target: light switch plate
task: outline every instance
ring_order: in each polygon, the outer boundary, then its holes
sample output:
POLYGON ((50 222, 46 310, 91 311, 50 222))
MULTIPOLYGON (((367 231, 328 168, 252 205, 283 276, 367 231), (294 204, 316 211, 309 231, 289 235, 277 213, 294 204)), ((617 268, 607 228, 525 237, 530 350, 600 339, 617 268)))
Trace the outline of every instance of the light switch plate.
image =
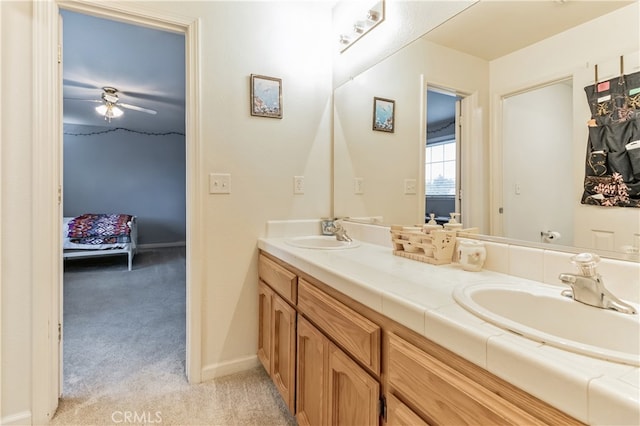
POLYGON ((407 195, 412 195, 416 194, 416 185, 417 187, 416 179, 405 179, 404 182, 404 194, 407 195))
POLYGON ((231 183, 231 175, 227 173, 211 173, 209 176, 209 194, 229 194, 231 191, 230 185, 231 183))
POLYGON ((304 194, 305 189, 304 182, 304 176, 294 176, 293 182, 294 188, 294 194, 304 194))
POLYGON ((359 177, 355 177, 357 178, 354 178, 354 194, 359 195, 363 194, 364 192, 364 182, 363 178, 359 177))

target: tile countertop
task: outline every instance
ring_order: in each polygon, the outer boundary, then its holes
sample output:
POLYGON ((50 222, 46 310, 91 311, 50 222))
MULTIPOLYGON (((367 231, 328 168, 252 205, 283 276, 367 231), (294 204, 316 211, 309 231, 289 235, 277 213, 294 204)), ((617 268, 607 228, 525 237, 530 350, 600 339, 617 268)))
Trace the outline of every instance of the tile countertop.
POLYGON ((492 325, 468 312, 454 301, 452 294, 455 286, 479 282, 536 284, 537 282, 491 271, 471 272, 464 271, 457 265, 431 265, 393 255, 390 248, 362 242, 358 247, 340 250, 323 250, 299 248, 288 244, 285 237, 258 239, 258 248, 277 257, 363 304, 417 332, 585 423, 609 425, 640 425, 640 368, 601 360, 562 350, 524 338, 492 325))

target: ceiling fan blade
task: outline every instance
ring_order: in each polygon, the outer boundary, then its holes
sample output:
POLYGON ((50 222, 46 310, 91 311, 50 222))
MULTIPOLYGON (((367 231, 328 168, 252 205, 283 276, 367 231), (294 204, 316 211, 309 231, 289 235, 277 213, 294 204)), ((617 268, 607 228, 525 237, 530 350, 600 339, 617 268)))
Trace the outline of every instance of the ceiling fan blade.
POLYGON ((63 100, 78 101, 84 102, 103 103, 103 101, 102 100, 88 99, 70 98, 63 98, 63 100))
POLYGON ((92 84, 79 81, 70 79, 63 79, 63 85, 66 86, 76 87, 90 89, 100 89, 102 88, 93 84, 92 84))
POLYGON ((142 112, 154 115, 158 113, 154 110, 144 108, 133 105, 118 102, 117 105, 118 106, 125 108, 142 112))
POLYGON ((121 94, 132 97, 142 100, 172 104, 179 105, 183 104, 183 101, 178 100, 170 98, 166 96, 158 95, 147 93, 131 91, 120 91, 121 94))

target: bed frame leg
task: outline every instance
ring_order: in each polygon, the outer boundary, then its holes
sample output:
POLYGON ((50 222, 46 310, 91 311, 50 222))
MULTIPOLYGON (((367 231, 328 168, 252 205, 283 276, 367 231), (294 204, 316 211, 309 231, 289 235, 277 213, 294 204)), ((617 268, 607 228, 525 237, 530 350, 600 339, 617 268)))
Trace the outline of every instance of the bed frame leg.
POLYGON ((128 270, 131 271, 132 269, 132 259, 133 257, 132 252, 129 252, 128 255, 128 270))

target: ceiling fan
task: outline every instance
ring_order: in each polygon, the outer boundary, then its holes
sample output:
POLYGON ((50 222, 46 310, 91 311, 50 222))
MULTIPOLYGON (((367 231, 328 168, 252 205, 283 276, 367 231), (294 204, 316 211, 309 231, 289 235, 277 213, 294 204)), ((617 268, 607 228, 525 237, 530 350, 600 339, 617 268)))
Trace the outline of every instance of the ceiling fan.
POLYGON ((124 113, 120 107, 150 114, 155 115, 157 111, 125 103, 119 102, 118 91, 115 87, 106 86, 102 88, 103 92, 101 95, 101 100, 71 99, 69 100, 76 100, 90 102, 102 103, 102 105, 96 107, 96 111, 100 114, 104 116, 105 120, 111 123, 111 119, 119 117, 124 113))

